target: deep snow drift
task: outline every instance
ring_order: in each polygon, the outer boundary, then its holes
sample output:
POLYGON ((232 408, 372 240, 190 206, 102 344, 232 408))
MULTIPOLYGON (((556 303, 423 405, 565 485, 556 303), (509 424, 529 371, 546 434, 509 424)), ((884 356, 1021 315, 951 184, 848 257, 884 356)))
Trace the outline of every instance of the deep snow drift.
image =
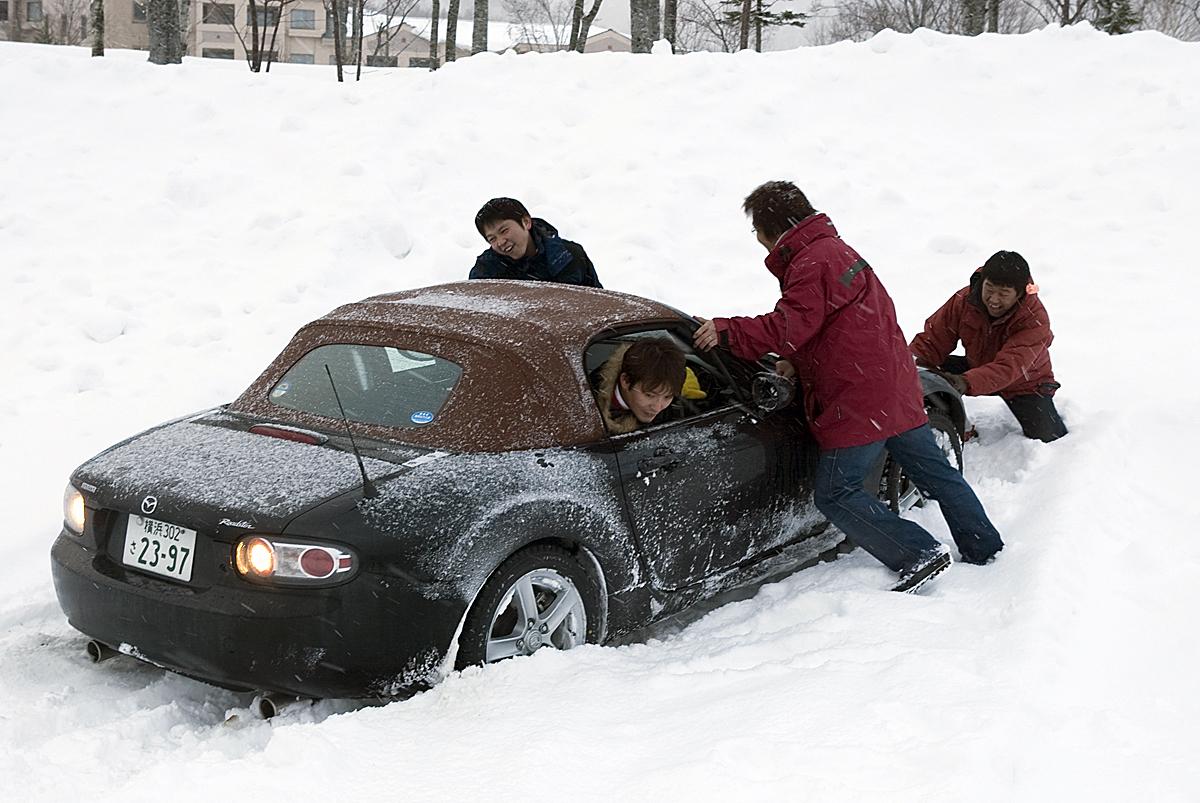
MULTIPOLYGON (((361 84, 336 85, 328 69, 279 65, 256 77, 239 64, 190 61, 174 69, 149 66, 142 55, 0 43, 0 274, 4 393, 0 393, 0 481, 7 557, 0 566, 0 797, 55 801, 83 791, 118 799, 209 800, 215 786, 241 799, 576 799, 1033 800, 1194 800, 1200 792, 1195 612, 1200 609, 1200 551, 1191 508, 1200 383, 1194 378, 1200 169, 1200 47, 1148 33, 1110 39, 1085 27, 1013 37, 881 34, 869 42, 770 54, 477 56, 436 72, 371 70, 361 84), (996 249, 1017 249, 1029 258, 1058 337, 1053 352, 1070 437, 1051 446, 1025 441, 999 400, 970 401, 981 438, 966 447, 967 472, 1009 545, 992 567, 955 566, 921 597, 886 593, 892 575, 861 553, 782 580, 695 620, 658 627, 648 642, 538 656, 465 673, 410 701, 365 710, 329 701, 266 723, 250 718, 246 699, 121 658, 91 667, 55 602, 47 565, 69 470, 105 446, 152 423, 233 399, 303 323, 352 298, 464 277, 481 245, 470 219, 483 199, 512 194, 587 247, 606 286, 652 296, 701 315, 763 312, 777 293, 739 205, 746 192, 767 178, 796 179, 889 286, 908 335, 996 249)), ((949 538, 933 506, 915 515, 942 538, 949 538)))

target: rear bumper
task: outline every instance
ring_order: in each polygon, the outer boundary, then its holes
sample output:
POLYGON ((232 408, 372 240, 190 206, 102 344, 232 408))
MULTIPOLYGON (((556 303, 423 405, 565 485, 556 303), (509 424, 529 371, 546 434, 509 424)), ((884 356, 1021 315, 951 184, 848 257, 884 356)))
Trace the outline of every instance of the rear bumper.
POLYGON ((71 625, 91 638, 167 669, 231 689, 272 691, 308 697, 353 697, 400 696, 429 687, 466 609, 465 601, 430 599, 430 590, 400 578, 364 572, 343 586, 313 589, 271 589, 238 584, 193 588, 130 571, 65 531, 57 539, 51 551, 52 574, 58 600, 71 625))

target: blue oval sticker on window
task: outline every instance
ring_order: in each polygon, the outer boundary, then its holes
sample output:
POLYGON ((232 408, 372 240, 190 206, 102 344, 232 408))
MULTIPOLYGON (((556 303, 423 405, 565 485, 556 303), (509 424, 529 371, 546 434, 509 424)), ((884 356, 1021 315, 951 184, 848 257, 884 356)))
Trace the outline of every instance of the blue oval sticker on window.
POLYGON ((432 422, 434 418, 434 413, 429 411, 416 411, 410 417, 411 421, 416 424, 426 424, 432 422))

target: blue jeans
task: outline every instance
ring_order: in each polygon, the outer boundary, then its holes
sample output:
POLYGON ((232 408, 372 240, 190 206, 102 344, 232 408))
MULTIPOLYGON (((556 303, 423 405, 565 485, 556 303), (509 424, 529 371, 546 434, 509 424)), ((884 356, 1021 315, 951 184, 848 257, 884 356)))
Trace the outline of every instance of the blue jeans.
POLYGON ((866 475, 874 467, 886 448, 922 493, 937 500, 963 560, 982 564, 1003 547, 1003 542, 973 491, 956 468, 951 465, 935 441, 930 426, 926 424, 895 436, 861 446, 821 451, 817 467, 815 501, 818 509, 854 543, 896 572, 905 572, 942 547, 937 540, 916 523, 901 518, 863 487, 866 475))

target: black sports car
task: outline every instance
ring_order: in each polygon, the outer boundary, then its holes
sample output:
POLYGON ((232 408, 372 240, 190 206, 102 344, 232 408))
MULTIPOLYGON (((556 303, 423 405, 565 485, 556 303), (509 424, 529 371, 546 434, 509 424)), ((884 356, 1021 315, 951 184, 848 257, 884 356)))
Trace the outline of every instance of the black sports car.
MULTIPOLYGON (((771 368, 690 347, 697 321, 661 303, 608 291, 541 283, 476 281, 385 295, 346 305, 303 327, 263 374, 233 403, 163 424, 108 449, 75 470, 66 492, 66 523, 52 550, 53 580, 61 606, 97 658, 113 650, 222 686, 314 697, 396 696, 425 688, 456 667, 615 638, 728 588, 813 562, 842 539, 814 508, 810 488, 817 453, 797 403, 771 413, 760 373, 771 368), (653 425, 619 437, 607 434, 588 379, 624 342, 648 336, 672 339, 683 349, 701 392, 680 399, 653 425)), ((928 403, 949 455, 961 460, 962 402, 941 378, 924 374, 928 403)), ((911 500, 901 476, 881 465, 871 482, 899 505, 911 500)))

